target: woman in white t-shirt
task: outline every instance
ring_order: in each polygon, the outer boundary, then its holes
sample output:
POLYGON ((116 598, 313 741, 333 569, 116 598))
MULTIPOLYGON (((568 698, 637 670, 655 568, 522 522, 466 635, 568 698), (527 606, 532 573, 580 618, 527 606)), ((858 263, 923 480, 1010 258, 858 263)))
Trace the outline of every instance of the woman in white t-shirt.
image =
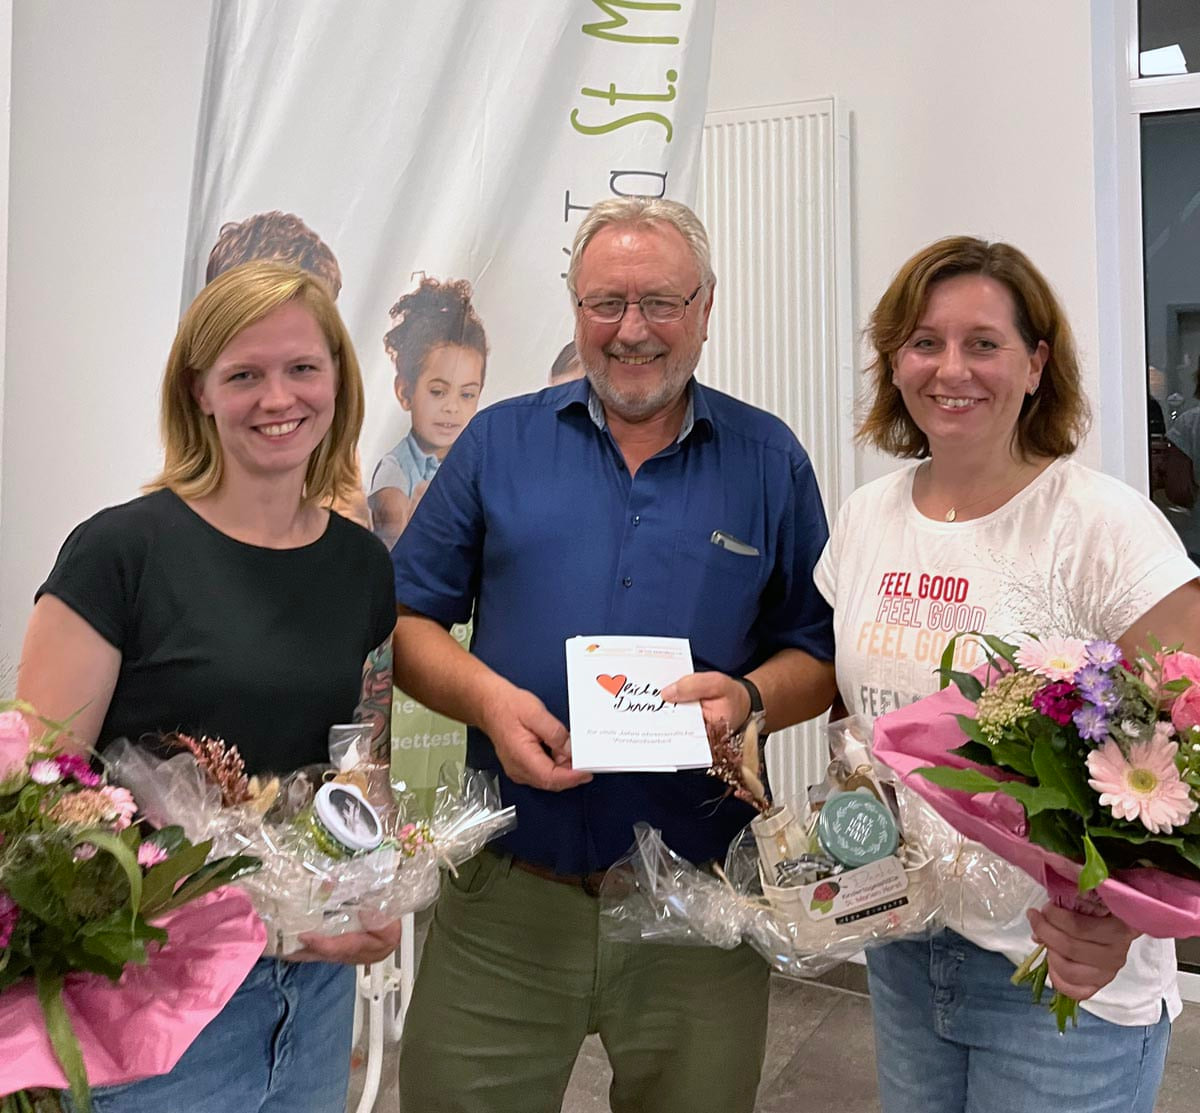
MULTIPOLYGON (((977 629, 1003 636, 1024 631, 1114 640, 1130 659, 1152 631, 1164 643, 1200 644, 1200 575, 1167 522, 1146 497, 1070 459, 1088 423, 1073 338, 1055 294, 1027 258, 1013 247, 954 236, 927 247, 902 266, 870 320, 873 396, 858 434, 860 441, 915 462, 856 491, 841 509, 816 573, 817 586, 835 609, 838 689, 849 711, 872 718, 936 691, 938 657, 954 632, 977 629)), ((1173 942, 1137 937, 1114 917, 1091 918, 1055 907, 1032 881, 924 813, 945 865, 948 927, 930 939, 892 943, 867 952, 883 1113, 1016 1113, 1053 1108, 1062 1113, 1152 1113, 1173 1018, 1180 1012, 1173 942), (1060 1039, 1051 1015, 1008 979, 1035 941, 1047 944, 1052 984, 1084 1002, 1079 1027, 1060 1039)), ((961 644, 957 664, 964 669, 980 663, 975 645, 961 644)))

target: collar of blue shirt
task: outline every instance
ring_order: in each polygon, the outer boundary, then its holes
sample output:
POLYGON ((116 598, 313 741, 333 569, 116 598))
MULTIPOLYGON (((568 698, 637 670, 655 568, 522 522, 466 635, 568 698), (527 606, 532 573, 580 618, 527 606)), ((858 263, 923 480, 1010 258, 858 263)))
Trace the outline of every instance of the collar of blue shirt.
MULTIPOLYGON (((683 421, 675 443, 682 444, 693 431, 698 428, 709 433, 712 428, 712 420, 704 389, 692 378, 687 384, 688 402, 683 421)), ((557 408, 560 413, 568 409, 584 406, 597 429, 604 431, 607 425, 602 403, 585 378, 570 384, 557 408)))

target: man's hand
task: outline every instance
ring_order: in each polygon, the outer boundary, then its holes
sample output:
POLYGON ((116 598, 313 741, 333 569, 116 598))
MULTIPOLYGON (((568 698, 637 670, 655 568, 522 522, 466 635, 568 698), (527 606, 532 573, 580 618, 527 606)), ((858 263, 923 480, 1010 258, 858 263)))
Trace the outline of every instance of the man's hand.
POLYGON ((578 786, 592 780, 592 773, 573 770, 570 764, 570 744, 567 730, 533 693, 505 682, 485 701, 480 726, 493 744, 505 773, 515 783, 552 791, 560 791, 578 786))
POLYGON ((673 703, 699 702, 711 745, 717 745, 746 721, 750 713, 750 697, 744 686, 723 673, 713 671, 690 674, 661 690, 663 699, 673 703))
POLYGON ((1027 913, 1035 942, 1045 945, 1051 980, 1055 989, 1079 1001, 1088 999, 1113 980, 1125 963, 1131 943, 1139 934, 1113 915, 1095 916, 1073 912, 1049 902, 1040 910, 1031 910, 1027 913))
POLYGON ((358 965, 368 965, 381 961, 394 952, 401 940, 401 920, 396 920, 381 924, 373 930, 343 934, 338 936, 324 936, 317 933, 302 933, 298 939, 305 945, 302 949, 286 956, 287 960, 300 962, 317 961, 358 965))

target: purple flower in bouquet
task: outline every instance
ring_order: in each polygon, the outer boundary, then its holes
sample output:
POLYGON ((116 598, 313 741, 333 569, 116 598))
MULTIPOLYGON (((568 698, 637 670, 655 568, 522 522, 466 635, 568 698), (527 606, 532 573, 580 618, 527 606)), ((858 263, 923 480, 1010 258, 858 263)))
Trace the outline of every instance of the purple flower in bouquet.
POLYGON ((1089 663, 1103 669, 1109 669, 1123 663, 1123 656, 1119 647, 1113 642, 1101 640, 1087 642, 1086 649, 1086 656, 1089 663))
POLYGON ((1174 828, 1185 824, 1197 807, 1197 802, 1191 798, 1189 786, 1181 779, 1175 761, 1178 745, 1156 733, 1150 740, 1132 745, 1127 756, 1113 740, 1087 754, 1088 784, 1100 794, 1099 804, 1109 808, 1116 819, 1137 820, 1152 834, 1170 833, 1174 828))
POLYGON ((1090 686, 1079 685, 1076 690, 1086 703, 1092 705, 1108 714, 1120 709, 1121 697, 1111 679, 1106 677, 1102 681, 1090 686))
POLYGON ((1081 668, 1075 678, 1074 682, 1080 694, 1090 702, 1099 702, 1099 695, 1109 692, 1113 686, 1112 681, 1107 671, 1094 664, 1088 664, 1081 668))
POLYGON ((1103 708, 1089 704, 1085 704, 1073 713, 1072 720, 1081 738, 1099 743, 1107 738, 1109 728, 1107 716, 1103 708))
POLYGON ((1039 713, 1045 715, 1059 725, 1065 725, 1070 722, 1074 712, 1083 705, 1072 684, 1064 681, 1057 681, 1046 685, 1032 696, 1032 707, 1039 713))
POLYGON ((20 909, 6 891, 0 891, 0 948, 8 947, 20 915, 20 909))

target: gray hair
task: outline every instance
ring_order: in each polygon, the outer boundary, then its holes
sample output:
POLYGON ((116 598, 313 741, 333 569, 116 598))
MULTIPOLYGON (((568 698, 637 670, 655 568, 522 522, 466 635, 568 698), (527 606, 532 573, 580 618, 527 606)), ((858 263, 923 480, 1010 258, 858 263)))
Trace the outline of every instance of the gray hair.
POLYGON ((645 226, 659 224, 669 225, 677 230, 688 244, 700 272, 702 282, 706 287, 715 284, 708 235, 701 221, 689 207, 680 202, 662 198, 635 196, 619 196, 599 202, 590 209, 579 226, 573 243, 567 277, 567 286, 572 295, 576 295, 576 282, 584 250, 600 230, 611 225, 645 226))

